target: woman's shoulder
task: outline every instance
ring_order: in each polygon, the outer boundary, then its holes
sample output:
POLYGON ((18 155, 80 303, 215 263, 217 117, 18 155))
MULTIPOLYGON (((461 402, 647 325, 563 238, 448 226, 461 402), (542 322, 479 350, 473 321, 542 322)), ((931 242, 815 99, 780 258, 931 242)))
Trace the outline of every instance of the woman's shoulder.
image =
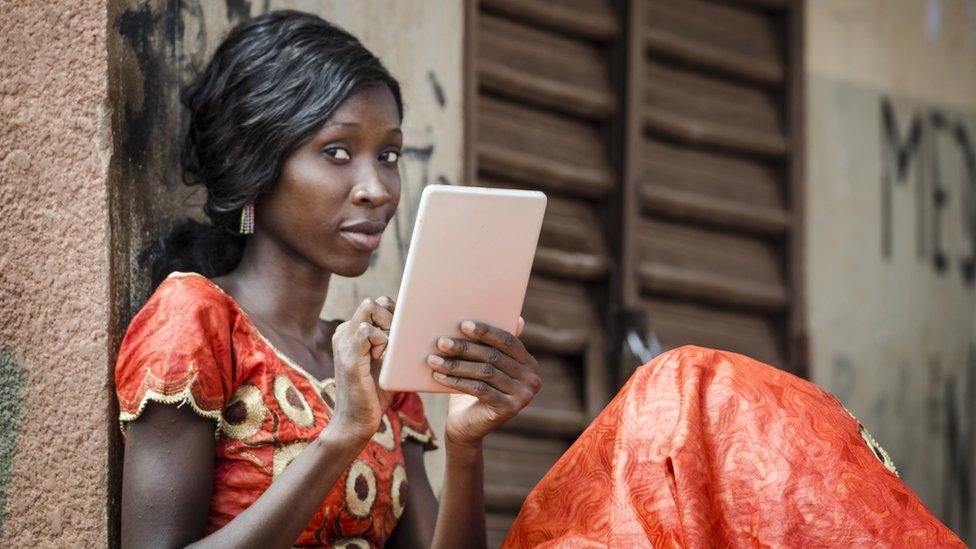
POLYGON ((194 309, 204 306, 219 306, 229 308, 233 306, 233 299, 221 290, 213 281, 198 273, 177 271, 172 273, 157 286, 147 302, 147 306, 151 304, 161 304, 176 305, 190 309, 194 309))
POLYGON ((166 338, 187 343, 186 334, 201 332, 204 336, 230 332, 226 328, 234 323, 238 314, 235 302, 206 277, 196 273, 174 272, 158 285, 147 301, 134 316, 128 327, 122 343, 122 352, 134 341, 149 340, 158 345, 166 338))

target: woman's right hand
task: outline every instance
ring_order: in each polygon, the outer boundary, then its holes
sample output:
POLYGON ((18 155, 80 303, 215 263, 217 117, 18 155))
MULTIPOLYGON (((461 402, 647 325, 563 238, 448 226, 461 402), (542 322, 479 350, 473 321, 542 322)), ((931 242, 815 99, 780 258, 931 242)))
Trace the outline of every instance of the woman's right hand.
POLYGON ((379 388, 377 381, 388 339, 395 303, 390 297, 384 296, 375 300, 368 298, 361 302, 352 317, 338 326, 332 338, 336 389, 336 401, 333 415, 326 429, 333 429, 346 436, 352 436, 364 442, 369 440, 377 430, 390 401, 390 393, 379 388))

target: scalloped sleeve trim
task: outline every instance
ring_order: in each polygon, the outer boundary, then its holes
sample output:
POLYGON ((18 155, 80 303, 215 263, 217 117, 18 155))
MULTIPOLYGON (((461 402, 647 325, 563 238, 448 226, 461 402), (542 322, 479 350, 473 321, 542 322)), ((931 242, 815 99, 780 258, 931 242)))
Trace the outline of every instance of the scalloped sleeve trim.
POLYGON ((192 411, 203 418, 215 421, 215 438, 219 438, 223 422, 222 409, 218 408, 212 410, 210 406, 201 405, 193 390, 198 381, 195 371, 192 366, 188 370, 186 376, 176 384, 163 382, 147 371, 137 393, 138 403, 130 401, 128 406, 121 402, 119 418, 120 428, 124 436, 127 423, 139 419, 149 402, 180 406, 189 405, 192 411))

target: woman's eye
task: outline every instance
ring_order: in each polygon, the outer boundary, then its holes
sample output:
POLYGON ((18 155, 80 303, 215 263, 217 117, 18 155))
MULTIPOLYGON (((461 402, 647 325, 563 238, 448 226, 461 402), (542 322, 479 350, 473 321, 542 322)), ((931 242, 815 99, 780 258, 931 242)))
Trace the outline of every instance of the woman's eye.
POLYGON ((380 161, 387 163, 395 163, 399 161, 400 153, 396 151, 388 151, 383 153, 380 157, 380 161))
POLYGON ((337 160, 349 160, 351 156, 348 150, 342 147, 328 147, 323 151, 328 155, 333 158, 337 160))

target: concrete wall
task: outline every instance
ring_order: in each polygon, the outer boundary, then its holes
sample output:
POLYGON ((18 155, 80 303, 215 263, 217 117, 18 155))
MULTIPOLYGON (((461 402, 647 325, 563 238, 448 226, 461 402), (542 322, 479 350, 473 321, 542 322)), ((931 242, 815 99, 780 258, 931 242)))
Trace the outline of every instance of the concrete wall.
POLYGON ((107 175, 111 148, 107 111, 105 2, 96 0, 0 1, 0 198, 0 530, 0 547, 57 546, 69 539, 72 546, 103 546, 107 535, 107 453, 114 422, 110 420, 108 327, 110 323, 108 242, 107 175))
POLYGON ((806 240, 810 347, 813 379, 839 397, 891 454, 903 478, 941 519, 971 543, 976 542, 976 293, 976 8, 975 0, 808 0, 806 13, 807 131, 806 240))

